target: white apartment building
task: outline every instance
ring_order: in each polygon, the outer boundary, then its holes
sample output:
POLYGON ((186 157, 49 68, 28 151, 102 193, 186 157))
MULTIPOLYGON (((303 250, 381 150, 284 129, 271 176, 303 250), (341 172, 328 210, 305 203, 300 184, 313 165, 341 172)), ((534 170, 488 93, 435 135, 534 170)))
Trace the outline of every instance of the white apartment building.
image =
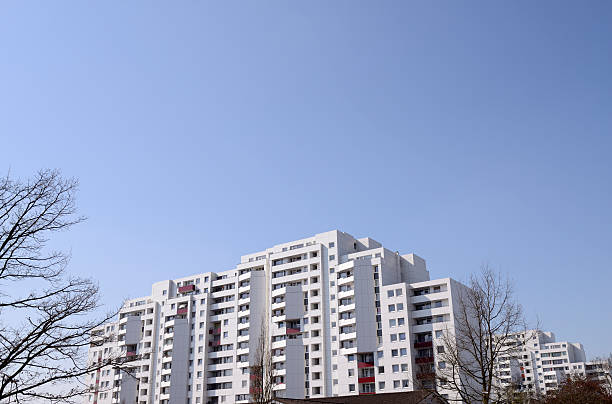
POLYGON ((584 348, 582 344, 565 341, 557 342, 554 333, 535 330, 530 330, 517 336, 517 341, 521 341, 521 352, 518 358, 506 356, 501 358, 497 366, 497 376, 502 387, 513 385, 524 391, 528 391, 538 395, 543 395, 552 390, 557 389, 559 385, 569 374, 585 376, 602 381, 611 380, 605 376, 608 368, 599 362, 587 362, 584 348))
MULTIPOLYGON (((378 242, 369 238, 356 239, 347 233, 334 230, 243 256, 239 264, 230 270, 204 273, 155 283, 150 296, 128 300, 120 311, 118 322, 103 325, 93 336, 89 357, 94 362, 118 357, 124 364, 120 367, 107 366, 88 377, 91 391, 86 401, 96 404, 192 404, 247 403, 250 398, 249 367, 253 365, 262 324, 267 324, 270 334, 275 372, 275 389, 279 397, 301 398, 408 391, 423 387, 435 388, 435 366, 445 366, 436 359, 443 350, 441 338, 445 329, 453 329, 457 290, 466 287, 450 278, 430 280, 424 260, 413 254, 401 255, 385 248, 378 242)), ((451 393, 437 385, 438 392, 447 396, 451 393)))

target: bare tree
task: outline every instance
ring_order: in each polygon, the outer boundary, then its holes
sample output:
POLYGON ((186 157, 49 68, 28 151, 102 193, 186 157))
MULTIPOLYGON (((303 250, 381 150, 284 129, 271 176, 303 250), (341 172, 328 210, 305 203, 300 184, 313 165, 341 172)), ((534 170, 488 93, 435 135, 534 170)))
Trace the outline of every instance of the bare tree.
POLYGON ((469 287, 458 290, 455 311, 455 329, 448 329, 443 335, 444 352, 438 355, 439 360, 444 362, 445 368, 436 370, 436 376, 445 389, 455 392, 464 403, 490 403, 496 394, 503 393, 497 389, 500 384, 496 374, 496 366, 501 358, 517 358, 522 348, 523 338, 529 338, 524 334, 526 330, 522 307, 515 301, 512 284, 485 265, 479 274, 470 276, 469 287))
POLYGON ((78 184, 76 180, 62 178, 58 171, 45 170, 39 172, 33 179, 25 182, 11 179, 9 175, 0 180, 0 403, 12 400, 18 402, 67 401, 81 394, 87 387, 79 383, 81 376, 104 364, 88 364, 84 355, 89 344, 89 335, 92 330, 109 319, 111 314, 99 319, 92 319, 91 314, 98 310, 99 288, 92 280, 69 276, 65 271, 70 255, 60 251, 49 251, 46 246, 50 235, 69 228, 85 219, 76 214, 75 195, 78 184))
POLYGON ((250 393, 252 402, 259 404, 270 404, 275 398, 275 393, 274 386, 276 385, 275 378, 275 373, 272 355, 271 344, 267 319, 267 315, 263 315, 261 323, 260 334, 253 364, 250 369, 250 393))

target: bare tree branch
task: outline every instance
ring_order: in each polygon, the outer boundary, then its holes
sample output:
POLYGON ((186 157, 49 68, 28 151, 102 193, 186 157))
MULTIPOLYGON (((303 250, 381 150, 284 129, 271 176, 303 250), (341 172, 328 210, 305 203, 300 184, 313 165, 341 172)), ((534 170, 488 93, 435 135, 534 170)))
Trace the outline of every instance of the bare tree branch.
POLYGON ((114 317, 114 313, 94 319, 91 315, 99 309, 99 288, 92 280, 67 276, 65 270, 70 254, 58 251, 48 251, 46 245, 52 233, 68 229, 85 219, 76 214, 75 195, 78 185, 76 179, 64 179, 58 171, 42 170, 29 182, 14 181, 8 175, 0 180, 0 403, 12 398, 18 402, 67 401, 80 395, 88 388, 81 383, 80 377, 108 363, 88 363, 85 356, 92 330, 114 317), (25 295, 20 295, 19 290, 31 290, 25 295))
POLYGON ((526 329, 522 307, 515 301, 512 284, 493 271, 488 266, 484 266, 479 274, 471 276, 468 288, 458 290, 454 328, 446 330, 443 334, 444 353, 439 355, 439 359, 445 363, 445 368, 436 370, 438 379, 444 384, 444 388, 454 392, 466 403, 480 403, 487 404, 493 402, 501 395, 500 382, 495 369, 502 356, 517 357, 520 353, 521 343, 518 339, 525 335, 526 329))
POLYGON ((276 384, 275 379, 276 373, 274 367, 271 346, 271 338, 269 334, 269 330, 267 320, 267 316, 263 315, 261 323, 260 332, 257 349, 255 356, 254 363, 250 369, 250 394, 253 403, 262 404, 271 404, 275 398, 275 392, 274 388, 276 384))

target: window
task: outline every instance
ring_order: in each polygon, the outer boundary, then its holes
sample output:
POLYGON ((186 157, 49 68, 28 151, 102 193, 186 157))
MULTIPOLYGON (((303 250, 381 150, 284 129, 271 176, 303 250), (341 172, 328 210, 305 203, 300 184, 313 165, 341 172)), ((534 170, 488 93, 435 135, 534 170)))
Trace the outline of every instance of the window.
POLYGON ((393 382, 394 388, 400 388, 400 380, 394 380, 393 382))
POLYGON ((392 372, 394 373, 398 373, 399 371, 399 365, 397 364, 393 364, 392 367, 392 372))
POLYGON ((353 377, 354 375, 354 369, 348 369, 348 377, 353 377))
POLYGON ((396 325, 396 320, 394 319, 390 319, 389 322, 389 327, 395 327, 396 325))
MULTIPOLYGON (((329 261, 331 261, 335 260, 335 255, 330 255, 329 257, 329 261)), ((350 391, 354 391, 354 384, 353 386, 353 390, 350 391)))
POLYGON ((406 356, 407 354, 407 349, 405 348, 400 348, 400 355, 402 356, 406 356))
POLYGON ((383 381, 382 381, 378 383, 378 386, 379 390, 384 390, 385 386, 385 382, 383 381))
POLYGON ((335 246, 335 242, 330 242, 328 245, 329 248, 334 248, 335 246))
POLYGON ((380 374, 384 374, 384 366, 379 366, 378 369, 378 373, 380 374))
POLYGON ((392 352, 392 357, 397 357, 398 355, 398 351, 397 349, 393 349, 392 352))
POLYGON ((395 291, 395 295, 398 296, 402 296, 403 292, 402 293, 402 289, 396 289, 395 291))
POLYGON ((437 338, 441 338, 442 336, 442 330, 436 330, 435 333, 435 337, 437 338))
POLYGON ((406 339, 406 334, 404 333, 399 333, 399 340, 401 341, 405 341, 406 339))
POLYGON ((403 309, 403 303, 397 303, 397 309, 398 311, 402 311, 403 309))
POLYGON ((391 334, 390 337, 390 341, 392 342, 396 342, 397 340, 397 334, 391 334))
POLYGON ((162 294, 165 295, 167 295, 167 290, 163 290, 162 294))
POLYGON ((377 351, 377 359, 378 357, 380 359, 384 357, 384 352, 382 351, 377 351))
POLYGON ((349 390, 350 392, 354 392, 355 390, 355 384, 349 384, 349 390))
POLYGON ((394 296, 394 291, 392 290, 388 290, 387 293, 387 295, 389 298, 394 296))
POLYGON ((444 353, 445 351, 445 350, 444 346, 437 346, 437 353, 444 353))
POLYGON ((388 306, 388 311, 390 312, 394 312, 395 310, 395 305, 393 304, 389 305, 388 306))
POLYGON ((397 319, 397 322, 398 326, 403 326, 405 323, 405 319, 402 317, 401 317, 397 319))
POLYGON ((408 364, 406 363, 402 363, 401 366, 401 371, 403 372, 407 372, 408 370, 408 364))
POLYGON ((441 369, 445 369, 446 365, 444 361, 440 361, 439 363, 438 361, 438 368, 441 369))
POLYGON ((402 387, 405 388, 409 387, 409 380, 407 379, 403 379, 402 382, 402 387))

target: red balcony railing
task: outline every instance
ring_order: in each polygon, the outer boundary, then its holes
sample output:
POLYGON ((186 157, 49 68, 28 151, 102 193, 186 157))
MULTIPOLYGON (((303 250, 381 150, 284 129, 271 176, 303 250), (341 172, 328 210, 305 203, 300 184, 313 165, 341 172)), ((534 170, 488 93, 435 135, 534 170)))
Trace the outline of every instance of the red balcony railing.
POLYGON ((221 328, 219 327, 220 328, 211 329, 209 330, 209 334, 215 335, 219 335, 221 332, 221 328))
POLYGON ((289 335, 296 334, 300 333, 300 329, 296 328, 286 328, 286 335, 289 335))
POLYGON ((424 342, 415 342, 414 344, 414 348, 428 348, 433 346, 432 341, 426 341, 424 342))
POLYGON ((424 379, 434 379, 435 377, 435 373, 431 372, 432 373, 417 373, 416 375, 417 379, 423 380, 424 379))
POLYGON ((136 355, 136 352, 134 351, 127 351, 126 354, 127 357, 131 357, 136 355))
POLYGON ((195 291, 195 285, 191 284, 193 285, 187 285, 179 287, 178 290, 179 293, 185 293, 195 291))
POLYGON ((359 395, 367 395, 376 394, 375 392, 360 392, 359 395))
POLYGON ((367 377, 359 377, 358 379, 358 383, 373 383, 375 382, 375 378, 374 376, 371 376, 367 377))
POLYGON ((415 359, 415 363, 420 364, 425 363, 429 363, 434 362, 434 357, 432 356, 428 357, 418 357, 415 359))
POLYGON ((374 367, 374 363, 372 362, 358 362, 358 368, 363 368, 374 367))
POLYGON ((177 309, 177 315, 183 315, 188 313, 188 308, 184 307, 186 308, 181 308, 177 309))

